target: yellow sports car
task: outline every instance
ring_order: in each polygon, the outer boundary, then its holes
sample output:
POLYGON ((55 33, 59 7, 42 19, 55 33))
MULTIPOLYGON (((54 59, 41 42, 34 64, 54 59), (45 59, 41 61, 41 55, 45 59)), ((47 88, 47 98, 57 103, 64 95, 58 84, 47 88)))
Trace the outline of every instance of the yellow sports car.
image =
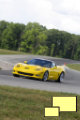
POLYGON ((36 58, 38 59, 33 59, 28 61, 24 61, 24 63, 19 63, 14 66, 13 71, 13 76, 17 77, 22 76, 32 77, 35 78, 40 79, 44 81, 51 80, 57 80, 59 82, 63 81, 65 72, 64 69, 64 67, 62 66, 56 66, 56 64, 52 61, 44 59, 42 59, 36 58))

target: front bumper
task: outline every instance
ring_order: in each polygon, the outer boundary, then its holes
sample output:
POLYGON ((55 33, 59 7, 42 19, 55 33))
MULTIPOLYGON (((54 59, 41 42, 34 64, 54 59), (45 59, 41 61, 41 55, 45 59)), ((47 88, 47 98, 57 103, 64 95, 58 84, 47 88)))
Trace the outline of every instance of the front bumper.
POLYGON ((13 72, 11 73, 18 75, 28 77, 37 78, 38 79, 42 79, 44 74, 44 72, 40 71, 35 71, 37 72, 31 71, 32 72, 28 71, 24 71, 18 70, 13 70, 13 72))

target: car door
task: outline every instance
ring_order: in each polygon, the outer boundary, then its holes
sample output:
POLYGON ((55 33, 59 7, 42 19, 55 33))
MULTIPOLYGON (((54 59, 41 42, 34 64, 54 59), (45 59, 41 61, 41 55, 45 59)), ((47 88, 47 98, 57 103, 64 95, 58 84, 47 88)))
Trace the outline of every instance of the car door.
POLYGON ((58 72, 57 67, 54 62, 53 64, 52 62, 52 65, 49 72, 50 76, 50 79, 52 79, 56 80, 58 77, 58 72))

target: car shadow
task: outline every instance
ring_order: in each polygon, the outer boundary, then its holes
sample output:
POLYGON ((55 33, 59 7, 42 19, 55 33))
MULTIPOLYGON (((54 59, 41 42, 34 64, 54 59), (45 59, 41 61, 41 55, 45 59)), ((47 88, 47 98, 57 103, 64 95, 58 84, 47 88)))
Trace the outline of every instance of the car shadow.
MULTIPOLYGON (((40 79, 29 77, 24 76, 20 76, 21 78, 26 79, 37 81, 44 82, 46 81, 44 81, 40 79)), ((55 80, 47 80, 46 82, 50 82, 49 83, 53 82, 58 84, 62 82, 59 82, 55 80)))

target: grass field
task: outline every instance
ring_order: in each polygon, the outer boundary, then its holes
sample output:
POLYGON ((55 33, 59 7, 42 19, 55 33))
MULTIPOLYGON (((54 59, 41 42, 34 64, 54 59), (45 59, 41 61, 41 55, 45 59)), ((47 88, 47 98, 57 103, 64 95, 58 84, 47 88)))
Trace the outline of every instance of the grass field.
POLYGON ((74 69, 80 71, 80 64, 67 64, 68 67, 72 69, 74 69))
POLYGON ((44 108, 49 106, 50 108, 51 106, 51 98, 54 96, 77 96, 74 94, 60 93, 54 92, 50 92, 35 90, 26 89, 14 87, 0 86, 0 120, 80 120, 80 97, 78 94, 77 98, 78 96, 78 103, 77 108, 78 106, 78 111, 76 112, 66 112, 60 113, 60 119, 57 117, 44 117, 44 108))
POLYGON ((16 51, 9 50, 1 49, 0 48, 0 53, 1 55, 8 54, 8 55, 11 54, 27 54, 27 53, 16 51))

